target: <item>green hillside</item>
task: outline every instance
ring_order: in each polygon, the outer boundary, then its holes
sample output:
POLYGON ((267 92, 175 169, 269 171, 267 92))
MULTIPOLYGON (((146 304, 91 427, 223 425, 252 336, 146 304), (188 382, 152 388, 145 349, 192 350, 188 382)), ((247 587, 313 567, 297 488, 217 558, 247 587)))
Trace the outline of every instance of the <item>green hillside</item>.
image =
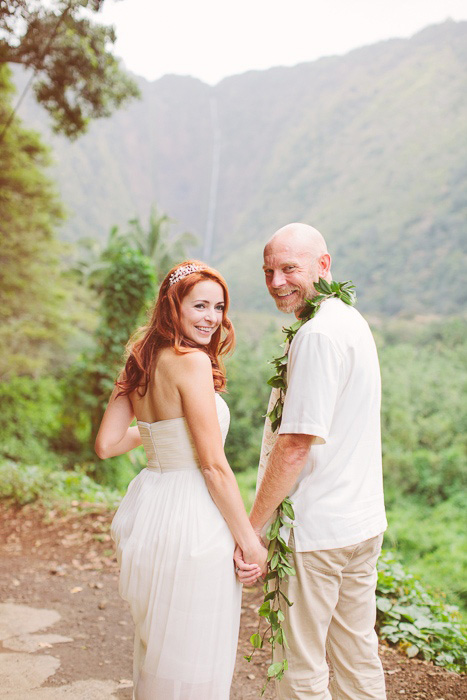
MULTIPOLYGON (((227 276, 236 308, 261 309, 268 305, 260 272, 262 243, 277 227, 296 219, 314 224, 328 237, 336 278, 352 278, 357 285, 361 310, 386 314, 457 312, 465 301, 465 287, 457 282, 465 266, 467 202, 467 23, 448 22, 424 30, 409 40, 393 40, 300 66, 251 72, 226 79, 212 88, 193 78, 168 76, 152 83, 139 79, 143 99, 105 121, 93 123, 88 134, 73 144, 47 134, 57 157, 56 175, 71 216, 62 233, 67 241, 90 235, 103 239, 112 224, 122 225, 136 214, 145 218, 153 201, 177 220, 179 228, 198 234, 201 254, 206 233, 212 232, 212 244, 203 250, 227 276)), ((26 122, 47 132, 45 116, 30 99, 21 110, 26 122)), ((25 78, 17 74, 18 84, 25 78)))

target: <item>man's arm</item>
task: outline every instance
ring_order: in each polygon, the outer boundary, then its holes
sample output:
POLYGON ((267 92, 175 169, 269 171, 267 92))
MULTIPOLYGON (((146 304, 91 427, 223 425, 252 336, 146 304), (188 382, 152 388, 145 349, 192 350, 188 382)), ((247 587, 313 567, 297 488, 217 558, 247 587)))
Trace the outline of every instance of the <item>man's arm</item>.
MULTIPOLYGON (((291 491, 306 462, 309 450, 314 436, 305 434, 282 434, 278 437, 269 457, 267 467, 250 514, 250 523, 261 540, 261 531, 278 506, 291 491)), ((238 578, 243 583, 250 583, 248 578, 250 574, 244 561, 242 551, 237 545, 234 555, 238 578)))
POLYGON ((267 467, 250 514, 250 521, 255 531, 259 534, 266 523, 284 498, 289 495, 306 462, 313 439, 313 435, 303 434, 280 434, 277 439, 269 458, 267 467))
POLYGON ((269 519, 283 499, 290 493, 305 465, 311 444, 325 444, 330 429, 337 397, 342 359, 329 338, 321 333, 306 330, 306 325, 299 332, 290 345, 287 373, 287 392, 285 397, 280 432, 269 458, 268 464, 250 516, 250 520, 255 530, 259 531, 269 519))

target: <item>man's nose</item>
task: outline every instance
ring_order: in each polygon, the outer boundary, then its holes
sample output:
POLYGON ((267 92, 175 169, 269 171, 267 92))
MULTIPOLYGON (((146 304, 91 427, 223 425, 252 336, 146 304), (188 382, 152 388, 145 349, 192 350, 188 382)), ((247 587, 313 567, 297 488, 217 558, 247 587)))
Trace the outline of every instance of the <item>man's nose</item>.
POLYGON ((278 270, 273 273, 273 276, 271 282, 271 286, 274 288, 279 288, 285 285, 286 284, 286 280, 284 275, 282 271, 278 270))

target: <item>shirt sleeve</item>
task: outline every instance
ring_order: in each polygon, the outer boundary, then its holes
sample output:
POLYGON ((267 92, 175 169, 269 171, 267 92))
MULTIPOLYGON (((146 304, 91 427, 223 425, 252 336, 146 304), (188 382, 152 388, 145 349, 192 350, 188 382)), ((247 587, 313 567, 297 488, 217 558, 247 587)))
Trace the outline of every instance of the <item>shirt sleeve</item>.
POLYGON ((326 444, 333 417, 338 393, 340 372, 342 359, 329 338, 325 335, 315 332, 297 334, 290 346, 287 375, 287 387, 281 425, 278 433, 306 434, 315 436, 314 444, 326 444))

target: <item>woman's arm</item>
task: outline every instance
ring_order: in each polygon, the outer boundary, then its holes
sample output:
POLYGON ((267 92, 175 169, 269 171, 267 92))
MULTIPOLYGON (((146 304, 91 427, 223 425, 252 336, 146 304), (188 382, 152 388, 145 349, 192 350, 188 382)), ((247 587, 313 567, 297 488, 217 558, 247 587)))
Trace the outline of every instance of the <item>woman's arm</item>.
POLYGON ((117 386, 112 393, 101 423, 95 442, 95 452, 102 460, 119 455, 127 452, 142 444, 140 435, 137 427, 129 427, 134 417, 133 409, 128 395, 116 397, 118 390, 117 386))
POLYGON ((225 456, 216 407, 210 358, 203 352, 192 352, 177 358, 177 387, 180 393, 184 414, 194 441, 203 474, 211 496, 225 519, 234 538, 242 550, 245 563, 255 563, 265 572, 267 551, 259 541, 248 519, 236 480, 225 456))

